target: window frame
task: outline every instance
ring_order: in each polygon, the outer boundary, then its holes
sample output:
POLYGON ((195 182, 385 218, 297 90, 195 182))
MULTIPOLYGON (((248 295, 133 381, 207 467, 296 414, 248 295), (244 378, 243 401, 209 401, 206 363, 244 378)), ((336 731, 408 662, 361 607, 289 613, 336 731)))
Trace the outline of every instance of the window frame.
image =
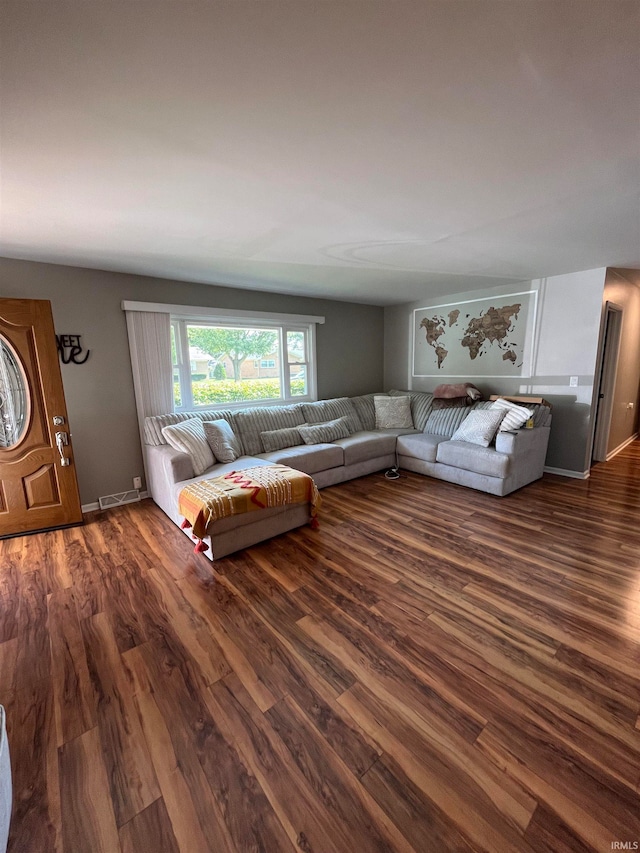
POLYGON ((238 312, 224 311, 214 312, 210 309, 194 309, 186 313, 170 310, 171 326, 176 342, 181 405, 176 405, 173 392, 174 412, 185 412, 221 408, 236 410, 259 406, 289 405, 317 400, 316 325, 324 322, 324 317, 278 314, 264 314, 260 312, 238 312), (235 328, 258 328, 271 329, 278 332, 280 351, 280 366, 279 373, 281 397, 225 403, 194 404, 191 383, 189 349, 187 330, 189 325, 209 326, 235 328), (289 363, 287 346, 288 332, 304 332, 306 343, 305 362, 293 365, 289 363), (291 395, 291 367, 297 368, 306 366, 307 390, 306 395, 291 395))

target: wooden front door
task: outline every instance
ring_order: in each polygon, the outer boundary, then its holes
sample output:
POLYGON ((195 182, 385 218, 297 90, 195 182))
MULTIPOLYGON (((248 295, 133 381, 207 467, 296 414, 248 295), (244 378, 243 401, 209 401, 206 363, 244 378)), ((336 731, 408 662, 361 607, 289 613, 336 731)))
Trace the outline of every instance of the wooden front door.
POLYGON ((83 520, 78 491, 50 302, 41 300, 0 299, 0 537, 8 536, 78 523, 83 520))

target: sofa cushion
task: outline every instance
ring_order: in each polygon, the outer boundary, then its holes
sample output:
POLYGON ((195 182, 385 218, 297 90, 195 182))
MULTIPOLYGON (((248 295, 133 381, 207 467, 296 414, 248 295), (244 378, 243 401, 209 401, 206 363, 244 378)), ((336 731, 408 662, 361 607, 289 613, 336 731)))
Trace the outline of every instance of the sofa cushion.
POLYGON ((376 396, 374 400, 376 424, 376 429, 401 428, 414 428, 411 412, 410 401, 409 395, 406 396, 376 396))
POLYGON ((348 420, 345 416, 333 420, 321 423, 304 425, 298 428, 301 436, 305 444, 312 445, 331 442, 344 438, 350 434, 348 420))
POLYGON ((429 415, 424 428, 425 433, 442 435, 450 438, 470 412, 468 407, 463 408, 449 408, 433 411, 429 415))
POLYGON ((197 477, 214 464, 214 456, 206 437, 202 420, 198 418, 192 418, 177 424, 164 427, 161 432, 167 443, 177 450, 187 454, 191 457, 194 473, 197 477))
POLYGON ((240 442, 229 423, 223 419, 211 421, 203 421, 205 435, 216 460, 222 463, 227 463, 235 461, 238 457, 242 455, 242 447, 240 442))
POLYGON ((491 444, 497 432, 504 417, 504 410, 478 410, 470 413, 461 424, 453 435, 451 440, 469 442, 480 446, 487 447, 491 444))
POLYGON ((317 444, 315 445, 304 445, 261 454, 260 458, 274 464, 282 464, 311 475, 317 472, 342 466, 344 462, 344 454, 342 448, 334 444, 317 444))
POLYGON ((475 473, 504 479, 509 474, 511 456, 501 453, 490 447, 484 447, 464 441, 445 441, 438 444, 435 461, 451 466, 470 471, 475 473))
POLYGON ((363 429, 366 430, 373 430, 376 428, 375 409, 374 398, 377 396, 389 396, 382 393, 378 394, 373 393, 350 398, 357 413, 363 429))
POLYGON ((409 396, 411 401, 411 412, 414 427, 422 432, 425 428, 425 424, 432 409, 433 401, 433 394, 428 392, 392 390, 388 392, 390 396, 409 396))
POLYGON ((311 403, 305 403, 301 404, 303 413, 306 421, 310 424, 315 424, 334 420, 342 417, 346 417, 350 433, 361 431, 362 427, 360 420, 353 404, 349 398, 345 397, 328 400, 323 400, 311 403))
POLYGON ((280 429, 260 432, 260 434, 263 450, 269 452, 303 444, 304 443, 298 427, 289 427, 280 429))
POLYGON ((395 433, 387 432, 376 432, 361 431, 334 442, 344 450, 344 465, 350 465, 376 458, 386 456, 395 452, 397 438, 395 433))
POLYGON ((305 421, 301 404, 269 407, 258 407, 242 410, 235 413, 235 420, 237 431, 241 439, 245 454, 254 456, 263 452, 261 432, 270 431, 302 425, 305 421))
POLYGON ((420 433, 408 435, 398 437, 397 444, 397 448, 398 454, 416 458, 428 462, 435 462, 437 449, 439 444, 448 440, 446 436, 434 434, 420 433))

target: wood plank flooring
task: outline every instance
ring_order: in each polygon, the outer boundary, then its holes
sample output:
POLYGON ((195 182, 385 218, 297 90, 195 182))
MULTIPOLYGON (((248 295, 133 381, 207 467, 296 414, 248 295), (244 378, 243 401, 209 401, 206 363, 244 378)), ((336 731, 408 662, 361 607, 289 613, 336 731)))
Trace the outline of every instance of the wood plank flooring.
POLYGON ((408 473, 392 482, 377 474, 322 491, 321 530, 300 529, 211 565, 150 501, 88 516, 84 527, 0 541, 0 701, 6 706, 14 780, 14 810, 9 849, 14 853, 229 853, 305 851, 309 853, 440 853, 444 851, 608 851, 640 840, 640 445, 637 441, 583 482, 551 476, 503 500, 408 473))

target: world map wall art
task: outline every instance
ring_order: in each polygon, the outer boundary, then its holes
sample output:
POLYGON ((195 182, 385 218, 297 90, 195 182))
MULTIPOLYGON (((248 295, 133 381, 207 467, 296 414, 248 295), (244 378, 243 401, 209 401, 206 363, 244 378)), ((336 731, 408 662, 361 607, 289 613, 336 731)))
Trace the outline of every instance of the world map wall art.
POLYGON ((413 313, 413 377, 445 376, 450 377, 518 377, 531 375, 537 296, 536 290, 416 309, 413 313))

